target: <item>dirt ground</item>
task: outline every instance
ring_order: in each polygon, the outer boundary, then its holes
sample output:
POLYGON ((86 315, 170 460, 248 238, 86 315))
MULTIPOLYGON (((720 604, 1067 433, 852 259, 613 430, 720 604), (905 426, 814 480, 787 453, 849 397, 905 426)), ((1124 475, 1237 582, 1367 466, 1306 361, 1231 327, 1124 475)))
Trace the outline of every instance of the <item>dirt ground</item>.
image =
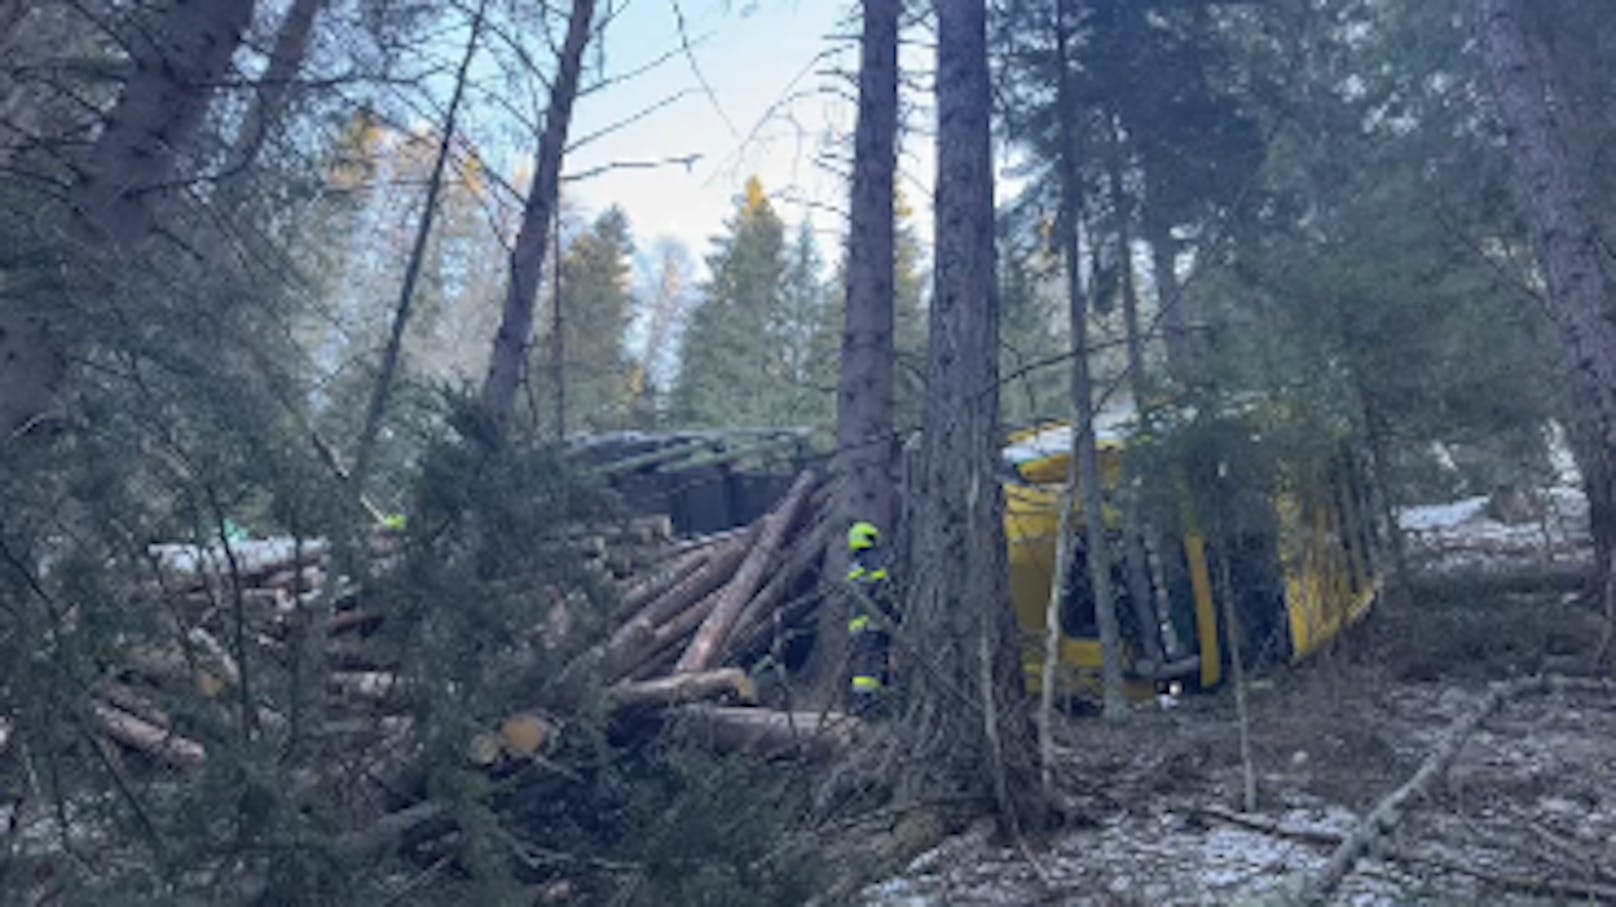
MULTIPOLYGON (((985 828, 954 838, 917 859, 898 877, 863 890, 862 907, 921 907, 927 905, 1224 905, 1285 903, 1289 886, 1325 864, 1332 841, 1413 774, 1453 721, 1475 707, 1493 682, 1587 664, 1603 627, 1565 571, 1527 560, 1501 566, 1495 559, 1487 571, 1427 570, 1404 608, 1384 601, 1372 618, 1320 658, 1258 678, 1248 690, 1259 809, 1240 816, 1241 765, 1232 693, 1184 695, 1172 707, 1142 706, 1122 728, 1074 717, 1063 727, 1063 778, 1091 823, 1021 847, 991 841, 985 828)), ((1416 802, 1400 826, 1359 862, 1329 903, 1342 905, 1559 904, 1616 903, 1616 692, 1551 692, 1510 700, 1470 737, 1431 797, 1416 802)))

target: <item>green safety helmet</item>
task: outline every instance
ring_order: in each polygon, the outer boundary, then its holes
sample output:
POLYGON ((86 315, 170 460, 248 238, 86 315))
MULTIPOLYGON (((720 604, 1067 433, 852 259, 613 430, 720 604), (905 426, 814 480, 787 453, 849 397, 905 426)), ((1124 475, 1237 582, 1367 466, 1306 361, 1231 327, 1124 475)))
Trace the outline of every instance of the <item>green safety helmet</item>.
POLYGON ((858 521, 853 524, 848 533, 848 546, 850 550, 858 551, 874 548, 879 542, 879 531, 873 523, 866 521, 858 521))

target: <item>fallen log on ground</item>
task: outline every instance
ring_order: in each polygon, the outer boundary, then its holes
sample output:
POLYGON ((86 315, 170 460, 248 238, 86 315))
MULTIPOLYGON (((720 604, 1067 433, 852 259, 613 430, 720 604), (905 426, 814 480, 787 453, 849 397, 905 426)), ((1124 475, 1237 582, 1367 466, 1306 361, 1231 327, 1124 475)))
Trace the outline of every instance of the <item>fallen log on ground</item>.
POLYGON ((172 719, 166 712, 130 687, 114 681, 105 681, 97 686, 97 691, 110 704, 140 719, 165 730, 172 726, 172 719))
POLYGON ((740 702, 751 703, 756 701, 756 686, 745 672, 735 667, 704 672, 683 674, 641 682, 621 682, 608 689, 608 698, 615 708, 628 708, 642 706, 668 706, 732 694, 740 702))
POLYGON ((92 702, 91 713, 107 736, 118 742, 140 751, 163 763, 182 768, 196 768, 205 761, 205 748, 199 743, 178 735, 167 729, 151 723, 104 702, 92 702))
POLYGON ((743 752, 768 756, 798 754, 818 758, 827 757, 850 746, 862 724, 857 719, 838 712, 788 712, 760 708, 732 707, 693 704, 676 707, 671 713, 679 733, 687 739, 725 752, 743 752))

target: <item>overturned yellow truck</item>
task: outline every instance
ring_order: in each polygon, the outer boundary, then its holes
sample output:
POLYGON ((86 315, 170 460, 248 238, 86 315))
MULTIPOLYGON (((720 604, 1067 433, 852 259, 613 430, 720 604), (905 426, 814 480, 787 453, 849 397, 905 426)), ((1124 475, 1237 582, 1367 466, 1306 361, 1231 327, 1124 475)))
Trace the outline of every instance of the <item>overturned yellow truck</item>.
MULTIPOLYGON (((1117 413, 1096 422, 1105 503, 1103 519, 1129 695, 1139 699, 1169 687, 1214 687, 1224 678, 1233 649, 1248 668, 1283 664, 1314 653, 1367 613, 1379 591, 1373 499, 1363 457, 1337 435, 1322 431, 1276 443, 1252 417, 1156 417, 1147 428, 1131 413, 1117 413)), ((1055 577, 1061 503, 1071 501, 1072 562, 1058 601, 1060 628, 1057 690, 1077 695, 1097 690, 1101 658, 1081 496, 1065 494, 1074 445, 1070 423, 1046 423, 1013 433, 1004 449, 1007 537, 1013 607, 1024 638, 1027 685, 1036 691, 1043 683, 1046 616, 1055 577)))

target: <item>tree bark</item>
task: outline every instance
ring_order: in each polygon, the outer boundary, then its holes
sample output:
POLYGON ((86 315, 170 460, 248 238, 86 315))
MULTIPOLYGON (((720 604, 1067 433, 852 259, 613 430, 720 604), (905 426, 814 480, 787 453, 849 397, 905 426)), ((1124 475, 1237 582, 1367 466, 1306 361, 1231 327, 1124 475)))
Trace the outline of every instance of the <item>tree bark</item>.
POLYGON ((486 8, 486 0, 478 4, 471 22, 469 35, 456 75, 453 89, 446 112, 436 156, 428 181, 424 205, 408 260, 379 374, 368 404, 366 417, 358 443, 349 483, 354 496, 363 495, 401 354, 404 335, 411 312, 416 287, 432 233, 445 170, 452 155, 453 142, 470 67, 476 54, 486 8))
POLYGON ((1576 422, 1571 435, 1590 504, 1590 525, 1596 548, 1596 580, 1608 617, 1616 617, 1616 572, 1611 561, 1616 554, 1616 382, 1616 323, 1610 319, 1611 279, 1601 255, 1598 233, 1591 216, 1589 196, 1568 156, 1563 132, 1551 109, 1541 63, 1531 55, 1521 5, 1515 0, 1478 0, 1482 57, 1491 79, 1498 114, 1511 150, 1517 193, 1531 229, 1548 292, 1548 310, 1559 334, 1576 422))
POLYGON ((529 191, 518 236, 510 260, 510 274, 502 316, 481 394, 483 409, 501 431, 511 417, 531 341, 535 303, 547 249, 546 241, 557 199, 560 171, 578 87, 583 52, 590 38, 595 0, 574 0, 551 91, 549 106, 535 161, 534 182, 529 191))
POLYGON ((100 702, 91 703, 91 713, 104 732, 114 740, 141 751, 161 762, 179 768, 193 768, 201 766, 207 756, 204 747, 195 741, 174 734, 171 730, 151 723, 122 710, 100 702))
POLYGON ((218 0, 208 3, 172 2, 161 20, 145 53, 135 56, 133 74, 119 100, 105 118, 105 128, 90 153, 71 198, 86 234, 125 249, 149 234, 159 198, 173 193, 179 152, 187 146, 206 115, 211 88, 222 81, 243 32, 252 18, 253 0, 218 0))
POLYGON ((1172 234, 1171 225, 1159 216, 1151 216, 1148 212, 1145 221, 1146 242, 1151 248, 1152 271, 1167 357, 1168 373, 1181 384, 1188 384, 1195 370, 1194 349, 1190 341, 1188 324, 1176 268, 1179 244, 1172 234))
POLYGON ((669 706, 682 703, 731 695, 744 704, 755 702, 757 694, 755 685, 746 672, 736 668, 722 668, 698 673, 675 674, 669 677, 640 682, 620 682, 607 689, 608 698, 615 708, 628 708, 650 706, 669 706))
POLYGON ((927 393, 915 524, 917 560, 900 640, 927 663, 910 678, 911 690, 899 735, 907 756, 898 794, 913 799, 974 793, 996 802, 1001 820, 1010 828, 1041 822, 1046 807, 1038 791, 1034 736, 1026 713, 1021 646, 1008 595, 998 400, 999 305, 994 234, 989 75, 986 54, 984 3, 979 0, 935 0, 938 25, 935 289, 931 313, 927 393))
MULTIPOLYGON (((895 341, 895 230, 894 211, 898 99, 898 39, 902 0, 864 0, 858 111, 847 258, 845 315, 837 409, 837 451, 833 469, 837 499, 827 551, 830 578, 835 582, 846 575, 850 557, 843 537, 853 522, 868 521, 892 538, 896 513, 896 469, 893 413, 895 341)), ((840 690, 839 667, 847 662, 846 608, 824 607, 819 617, 813 681, 822 694, 840 690)))
POLYGON ((1128 709, 1123 694, 1119 627, 1111 584, 1110 553, 1106 538, 1103 491, 1094 426, 1093 388, 1088 358, 1088 302, 1082 286, 1077 225, 1082 207, 1081 188, 1071 111, 1075 109, 1075 93, 1072 83, 1067 29, 1072 17, 1071 0, 1058 0, 1055 26, 1058 74, 1057 101, 1061 147, 1058 162, 1062 202, 1059 220, 1060 240, 1066 259, 1069 325, 1072 348, 1073 443, 1080 475, 1086 543, 1086 558, 1103 654, 1102 679, 1105 718, 1116 722, 1125 719, 1128 709))
MULTIPOLYGON (((1143 334, 1140 323, 1133 262, 1132 205, 1124 184, 1123 167, 1123 142, 1114 121, 1110 123, 1108 172, 1119 254, 1119 281, 1126 342, 1128 380, 1136 413, 1144 413, 1146 406, 1147 376, 1143 334)), ((1125 567, 1130 599, 1140 631, 1144 657, 1158 666, 1165 660, 1157 629, 1166 615, 1157 616, 1152 596, 1148 559, 1143 540, 1143 528, 1137 480, 1125 465, 1121 495, 1125 552, 1125 567)))
POLYGON ((263 76, 257 83, 254 100, 244 117, 227 156, 225 198, 236 198, 244 182, 241 178, 256 159, 268 137, 278 126, 293 96, 293 83, 302 68, 313 34, 313 25, 326 0, 294 0, 279 29, 263 76))
MULTIPOLYGON (((178 159, 203 121, 212 88, 221 82, 254 8, 253 0, 217 0, 206 4, 173 2, 135 49, 132 73, 118 101, 103 119, 103 128, 78 170, 78 181, 70 190, 77 256, 87 259, 111 251, 128 251, 150 233, 159 200, 175 192, 178 159)), ((0 311, 0 439, 23 433, 53 415, 66 373, 65 349, 75 339, 55 333, 47 312, 0 311)), ((105 281, 103 266, 84 260, 76 269, 95 281, 105 281)))
POLYGON ((680 672, 702 671, 710 668, 745 606, 762 583, 766 569, 770 565, 803 505, 816 479, 811 470, 800 475, 785 498, 765 519, 758 540, 734 576, 721 592, 717 602, 677 664, 676 670, 680 672))

